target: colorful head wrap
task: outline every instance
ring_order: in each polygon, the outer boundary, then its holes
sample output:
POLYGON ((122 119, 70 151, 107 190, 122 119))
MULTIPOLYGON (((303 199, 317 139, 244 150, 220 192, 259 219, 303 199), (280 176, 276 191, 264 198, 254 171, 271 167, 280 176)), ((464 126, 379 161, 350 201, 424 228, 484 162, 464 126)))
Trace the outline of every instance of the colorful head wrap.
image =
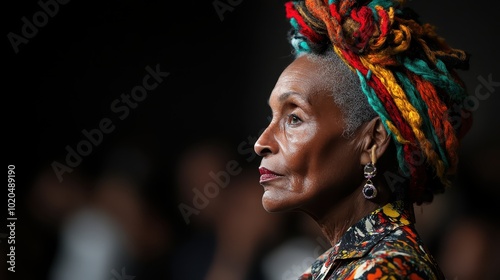
POLYGON ((359 77, 362 90, 372 108, 380 117, 386 129, 393 139, 396 147, 400 172, 409 179, 409 191, 410 199, 418 204, 432 200, 433 194, 442 191, 451 184, 449 178, 457 170, 459 141, 469 128, 471 119, 462 119, 462 104, 467 96, 464 85, 453 69, 468 69, 468 55, 463 51, 449 47, 445 41, 437 35, 432 25, 420 23, 416 14, 410 9, 403 6, 403 1, 385 0, 362 1, 348 0, 304 0, 285 3, 286 15, 293 27, 290 33, 290 41, 297 55, 305 53, 320 53, 330 47, 359 77), (460 110, 451 111, 453 107, 460 110))

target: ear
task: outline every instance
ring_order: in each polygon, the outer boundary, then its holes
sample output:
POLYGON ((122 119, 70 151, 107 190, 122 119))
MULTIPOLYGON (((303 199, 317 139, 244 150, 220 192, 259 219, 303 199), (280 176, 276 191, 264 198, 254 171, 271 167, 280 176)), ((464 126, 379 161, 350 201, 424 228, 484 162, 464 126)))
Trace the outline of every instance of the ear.
POLYGON ((380 117, 376 117, 365 124, 358 139, 360 144, 361 154, 360 161, 361 165, 365 165, 368 163, 372 162, 371 157, 372 151, 374 147, 375 149, 374 155, 377 161, 387 149, 391 142, 390 140, 391 138, 384 126, 380 117))

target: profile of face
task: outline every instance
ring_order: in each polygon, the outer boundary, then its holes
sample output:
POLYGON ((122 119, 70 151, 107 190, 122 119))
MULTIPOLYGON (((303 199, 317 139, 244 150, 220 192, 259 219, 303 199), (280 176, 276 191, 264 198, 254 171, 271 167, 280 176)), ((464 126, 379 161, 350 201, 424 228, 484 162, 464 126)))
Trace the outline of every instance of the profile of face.
POLYGON ((360 160, 362 152, 358 144, 356 133, 351 137, 345 137, 343 115, 341 109, 334 101, 331 83, 339 82, 342 78, 334 73, 326 73, 318 60, 311 59, 305 54, 295 59, 281 74, 269 98, 269 102, 272 112, 272 120, 256 142, 254 147, 257 154, 262 157, 260 168, 260 182, 264 189, 262 200, 263 207, 269 212, 292 210, 298 210, 317 215, 327 207, 351 195, 361 182, 363 178, 362 166, 360 160))

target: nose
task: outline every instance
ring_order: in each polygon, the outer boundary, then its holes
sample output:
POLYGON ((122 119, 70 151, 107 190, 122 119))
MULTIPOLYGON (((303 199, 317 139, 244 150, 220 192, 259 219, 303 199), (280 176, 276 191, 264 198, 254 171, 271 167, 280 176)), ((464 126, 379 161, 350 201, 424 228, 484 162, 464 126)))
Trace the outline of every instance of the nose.
POLYGON ((264 157, 267 155, 275 153, 277 149, 275 144, 274 143, 274 137, 272 132, 271 125, 269 125, 259 137, 255 143, 254 146, 254 150, 256 154, 262 157, 264 157))

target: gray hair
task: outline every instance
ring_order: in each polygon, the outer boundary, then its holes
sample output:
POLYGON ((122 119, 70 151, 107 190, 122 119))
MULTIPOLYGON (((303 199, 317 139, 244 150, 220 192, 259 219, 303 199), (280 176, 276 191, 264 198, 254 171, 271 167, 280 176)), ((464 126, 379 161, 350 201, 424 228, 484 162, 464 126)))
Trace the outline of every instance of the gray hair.
POLYGON ((312 53, 304 54, 309 60, 316 62, 320 65, 320 72, 327 78, 331 80, 327 89, 331 94, 335 103, 339 106, 343 114, 343 119, 345 125, 343 135, 348 138, 352 136, 355 130, 361 125, 377 116, 376 112, 372 108, 368 102, 367 98, 362 91, 359 79, 356 73, 350 69, 342 59, 332 50, 328 50, 321 54, 316 54, 312 53))

